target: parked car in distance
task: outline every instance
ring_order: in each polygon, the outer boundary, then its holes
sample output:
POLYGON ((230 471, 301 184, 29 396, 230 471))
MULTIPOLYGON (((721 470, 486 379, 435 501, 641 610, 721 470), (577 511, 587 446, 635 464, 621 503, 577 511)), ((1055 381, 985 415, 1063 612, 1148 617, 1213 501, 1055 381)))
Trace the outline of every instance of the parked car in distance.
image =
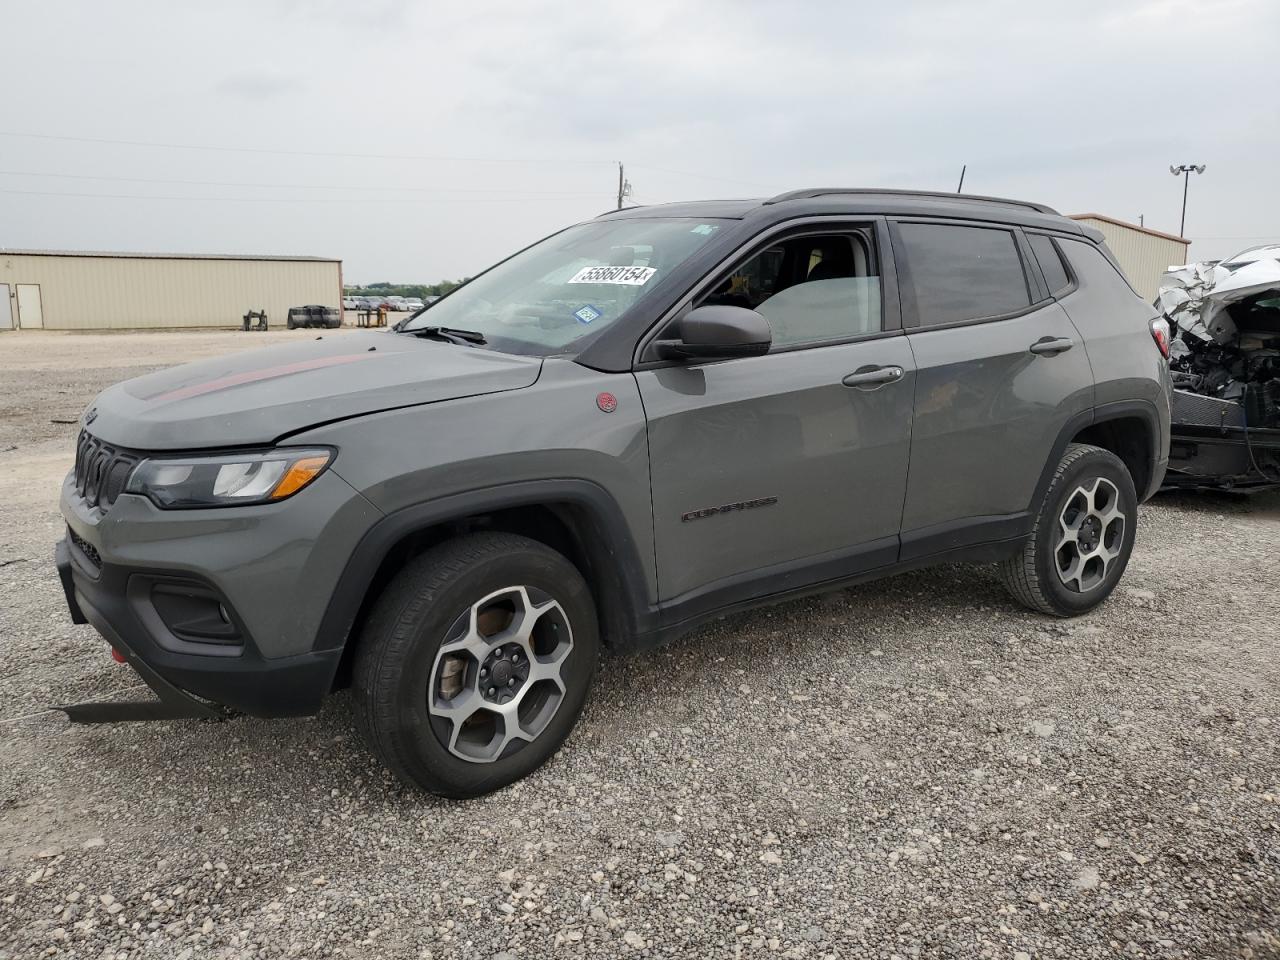
POLYGON ((423 308, 424 302, 418 298, 404 298, 401 302, 401 309, 408 311, 416 311, 423 308))
POLYGON ((725 614, 939 563, 995 561, 1014 600, 1037 613, 1068 618, 1097 608, 1117 586, 1133 550, 1139 503, 1161 486, 1170 446, 1169 328, 1129 286, 1097 231, 1031 202, 886 190, 810 189, 761 200, 681 203, 614 211, 560 232, 499 263, 392 333, 363 331, 200 361, 105 389, 82 417, 75 465, 60 494, 68 532, 55 553, 72 619, 91 623, 160 696, 161 704, 84 704, 63 708, 78 722, 219 714, 224 707, 263 717, 314 714, 334 688, 351 685, 355 721, 373 750, 404 781, 452 798, 485 794, 532 772, 561 746, 580 715, 603 647, 617 653, 651 648, 725 614))
POLYGON ((345 310, 355 310, 359 309, 358 303, 358 299, 353 297, 342 297, 342 308, 345 310))
POLYGON ((297 307, 291 307, 288 312, 286 324, 288 329, 317 327, 336 328, 341 326, 341 312, 336 308, 319 305, 308 305, 297 307))

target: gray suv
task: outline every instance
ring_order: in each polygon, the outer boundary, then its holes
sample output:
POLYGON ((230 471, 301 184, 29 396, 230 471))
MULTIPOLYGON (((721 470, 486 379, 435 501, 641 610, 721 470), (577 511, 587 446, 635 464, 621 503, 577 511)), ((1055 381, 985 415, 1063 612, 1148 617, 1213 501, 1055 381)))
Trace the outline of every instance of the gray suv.
POLYGON ((946 561, 998 562, 1014 598, 1044 615, 1075 616, 1098 606, 1120 580, 1134 543, 1138 503, 1160 487, 1169 450, 1168 328, 1128 285, 1098 233, 1037 204, 980 197, 877 190, 810 189, 758 201, 683 203, 610 212, 527 247, 431 305, 394 332, 364 331, 201 361, 109 387, 88 408, 60 505, 69 529, 56 558, 74 620, 91 623, 158 694, 158 701, 65 706, 76 722, 223 714, 228 709, 266 717, 313 714, 333 689, 351 686, 356 720, 374 751, 404 780, 448 797, 476 796, 530 773, 561 745, 581 712, 600 652, 644 650, 729 612, 946 561))

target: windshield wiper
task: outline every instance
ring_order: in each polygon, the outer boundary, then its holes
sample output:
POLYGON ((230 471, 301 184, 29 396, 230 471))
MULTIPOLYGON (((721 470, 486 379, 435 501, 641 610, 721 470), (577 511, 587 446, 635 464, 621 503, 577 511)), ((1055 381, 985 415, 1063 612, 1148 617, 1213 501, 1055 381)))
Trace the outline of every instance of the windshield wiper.
POLYGON ((488 343, 482 332, 439 326, 427 326, 404 331, 416 336, 436 338, 455 343, 481 345, 488 343))

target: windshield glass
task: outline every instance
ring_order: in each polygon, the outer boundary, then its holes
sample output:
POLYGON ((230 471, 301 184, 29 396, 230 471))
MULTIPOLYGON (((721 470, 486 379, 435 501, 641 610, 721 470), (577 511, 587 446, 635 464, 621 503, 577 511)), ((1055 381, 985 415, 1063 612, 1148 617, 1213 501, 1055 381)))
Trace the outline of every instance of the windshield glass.
POLYGON ((674 269, 720 230, 725 222, 688 219, 625 219, 581 224, 543 240, 464 285, 408 321, 401 331, 410 333, 432 327, 452 328, 481 333, 491 348, 507 352, 546 355, 574 352, 574 343, 616 322, 627 310, 647 295, 674 269))

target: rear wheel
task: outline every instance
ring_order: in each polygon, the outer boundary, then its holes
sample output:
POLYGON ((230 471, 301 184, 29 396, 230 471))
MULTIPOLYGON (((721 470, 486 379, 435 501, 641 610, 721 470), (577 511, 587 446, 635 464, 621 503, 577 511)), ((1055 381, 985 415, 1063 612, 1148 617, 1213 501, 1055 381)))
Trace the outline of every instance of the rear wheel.
POLYGON ((536 541, 509 534, 486 533, 467 536, 431 549, 402 569, 380 597, 358 643, 353 682, 357 722, 372 748, 399 778, 445 797, 466 798, 492 791, 523 777, 545 762, 564 742, 583 708, 598 655, 598 633, 594 604, 584 579, 564 557, 536 541))
POLYGON ((1068 447, 1049 484, 1032 534, 1018 553, 1002 562, 1001 574, 1012 595, 1027 607, 1056 616, 1075 616, 1092 610, 1108 597, 1120 579, 1129 560, 1136 534, 1137 498, 1132 479, 1124 463, 1108 450, 1085 444, 1073 444, 1068 447))

